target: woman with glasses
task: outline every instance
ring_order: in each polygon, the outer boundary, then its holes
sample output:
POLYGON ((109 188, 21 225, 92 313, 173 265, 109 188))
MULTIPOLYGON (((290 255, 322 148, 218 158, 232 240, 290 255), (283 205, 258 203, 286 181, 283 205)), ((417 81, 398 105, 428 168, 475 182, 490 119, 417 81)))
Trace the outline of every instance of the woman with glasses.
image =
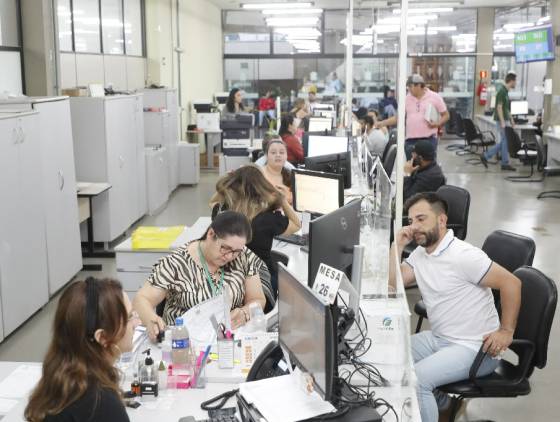
POLYGON ((119 282, 111 279, 98 280, 91 277, 84 281, 78 281, 70 285, 61 296, 55 315, 52 340, 42 366, 42 377, 32 393, 25 411, 25 420, 33 422, 82 421, 100 422, 104 421, 129 422, 122 400, 122 394, 119 387, 119 374, 114 365, 121 353, 131 351, 134 328, 138 324, 139 320, 119 282))
POLYGON ((237 328, 245 324, 250 319, 249 304, 256 302, 259 306, 264 307, 265 299, 259 275, 262 261, 245 246, 251 239, 251 225, 243 214, 231 211, 222 213, 214 219, 204 235, 198 240, 189 243, 178 249, 170 255, 161 259, 153 268, 152 273, 144 285, 135 296, 133 304, 148 332, 150 338, 154 340, 160 332, 164 330, 166 325, 174 324, 176 318, 183 315, 186 311, 200 303, 222 294, 226 288, 232 301, 230 315, 233 329, 237 328), (154 308, 166 298, 162 319, 156 313, 154 308))
POLYGON ((271 259, 271 250, 274 237, 282 234, 287 235, 297 232, 301 226, 299 218, 288 201, 290 190, 282 184, 272 184, 256 165, 246 165, 220 178, 216 185, 216 192, 210 202, 213 217, 223 210, 236 211, 246 216, 250 220, 253 235, 251 240, 247 245, 266 265, 271 276, 270 282, 273 294, 277 291, 277 275, 271 259))

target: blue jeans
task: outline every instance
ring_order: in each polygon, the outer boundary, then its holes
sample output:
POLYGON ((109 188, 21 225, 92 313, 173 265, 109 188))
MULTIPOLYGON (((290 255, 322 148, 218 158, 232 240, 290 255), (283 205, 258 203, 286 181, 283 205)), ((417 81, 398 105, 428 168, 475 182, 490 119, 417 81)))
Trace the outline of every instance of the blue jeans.
MULTIPOLYGON (((433 335, 431 331, 423 331, 412 336, 411 344, 415 370, 417 377, 417 385, 416 389, 421 413, 422 422, 437 422, 439 415, 438 408, 444 409, 450 404, 448 395, 435 389, 439 386, 467 379, 469 375, 469 371, 477 352, 465 346, 459 345, 433 335)), ((486 355, 478 372, 478 376, 484 376, 493 372, 498 365, 499 361, 486 355)))
POLYGON ((423 140, 427 140, 431 142, 434 147, 435 154, 434 155, 434 162, 437 158, 437 137, 435 136, 430 136, 432 137, 424 138, 416 138, 406 139, 405 142, 405 151, 406 159, 407 161, 411 159, 412 157, 412 152, 414 148, 415 143, 418 141, 423 140))
POLYGON ((261 110, 259 112, 259 127, 261 127, 263 123, 263 121, 265 114, 271 119, 275 119, 276 114, 274 109, 270 109, 265 111, 261 110))
POLYGON ((484 155, 487 160, 491 158, 496 155, 499 150, 501 157, 501 165, 509 165, 509 156, 508 145, 504 127, 502 128, 499 121, 496 122, 497 130, 499 135, 499 139, 497 143, 487 150, 484 155))

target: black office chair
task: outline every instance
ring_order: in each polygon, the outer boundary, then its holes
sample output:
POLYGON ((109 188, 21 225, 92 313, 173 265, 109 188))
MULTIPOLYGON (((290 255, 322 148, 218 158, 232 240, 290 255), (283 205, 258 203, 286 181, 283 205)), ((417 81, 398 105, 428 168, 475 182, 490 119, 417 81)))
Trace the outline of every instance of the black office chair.
MULTIPOLYGON (((535 242, 531 238, 517 234, 501 230, 496 230, 489 235, 485 240, 482 246, 482 250, 487 254, 490 259, 512 273, 519 268, 532 265, 536 249, 535 242)), ((414 305, 414 311, 419 317, 418 323, 416 329, 416 334, 420 331, 424 318, 428 318, 425 303, 421 300, 414 305)), ((499 314, 500 312, 500 300, 499 291, 493 289, 494 302, 499 314)))
POLYGON ((515 397, 528 395, 531 390, 529 379, 535 368, 543 369, 547 362, 547 352, 550 333, 556 307, 558 295, 555 282, 533 267, 521 267, 513 273, 522 281, 521 304, 516 328, 510 348, 518 357, 518 364, 515 365, 503 359, 494 373, 484 377, 477 378, 476 374, 481 364, 485 354, 480 350, 474 360, 469 373, 469 379, 455 383, 439 386, 438 390, 455 396, 452 400, 452 409, 449 422, 454 422, 458 410, 463 399, 470 398, 488 398, 515 397))
POLYGON ((390 178, 393 171, 394 166, 397 152, 397 145, 391 145, 383 161, 383 167, 388 177, 390 178))
POLYGON ((396 145, 397 141, 397 134, 396 130, 391 130, 389 133, 389 139, 387 144, 385 147, 381 157, 381 162, 383 163, 392 145, 396 145))
MULTIPOLYGON (((289 261, 289 257, 285 254, 281 252, 275 250, 271 250, 271 254, 272 272, 278 273, 278 264, 281 263, 286 266, 288 265, 289 261)), ((276 286, 271 283, 271 287, 270 291, 265 291, 266 301, 265 309, 264 310, 265 314, 269 312, 273 309, 277 299, 278 293, 278 287, 276 282, 276 286)))
POLYGON ((465 138, 465 132, 462 115, 454 109, 452 109, 450 119, 449 121, 452 122, 452 132, 447 133, 454 133, 458 137, 464 140, 464 144, 452 144, 447 146, 446 149, 450 151, 462 151, 468 148, 468 144, 465 138))
POLYGON ((512 127, 506 126, 505 131, 508 147, 508 151, 511 158, 517 158, 524 164, 530 164, 531 169, 529 175, 521 176, 508 176, 506 179, 513 182, 542 182, 543 178, 537 179, 532 179, 535 164, 538 166, 539 155, 541 159, 544 155, 542 151, 540 153, 536 150, 540 146, 536 143, 532 143, 530 144, 522 141, 517 132, 512 127))
MULTIPOLYGON (((457 151, 456 154, 459 155, 476 154, 481 147, 483 152, 487 151, 488 147, 495 144, 495 137, 492 131, 482 131, 476 126, 472 120, 468 118, 462 120, 465 132, 465 139, 467 146, 463 151, 457 151)), ((471 164, 476 165, 481 163, 479 158, 472 158, 465 161, 471 164)))

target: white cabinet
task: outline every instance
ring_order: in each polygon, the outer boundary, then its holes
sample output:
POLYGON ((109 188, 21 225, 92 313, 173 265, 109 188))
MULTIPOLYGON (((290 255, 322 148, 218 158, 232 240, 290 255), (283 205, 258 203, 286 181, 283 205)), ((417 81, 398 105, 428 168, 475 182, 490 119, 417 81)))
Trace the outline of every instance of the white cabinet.
POLYGON ((93 199, 94 240, 109 242, 125 232, 133 223, 144 215, 147 209, 146 192, 143 112, 141 95, 131 95, 94 98, 90 97, 71 97, 72 128, 74 144, 76 175, 78 181, 91 182, 105 182, 111 184, 111 189, 93 199))
POLYGON ((146 146, 157 145, 162 145, 166 150, 167 155, 168 183, 167 190, 168 196, 178 186, 179 182, 178 168, 177 145, 178 143, 172 132, 171 114, 168 112, 144 112, 144 141, 146 146))
POLYGON ((42 176, 37 112, 14 115, 4 115, 0 117, 0 195, 2 202, 0 208, 0 292, 2 312, 2 338, 8 335, 48 301, 47 260, 43 196, 41 192, 42 176))
POLYGON ((82 268, 82 262, 75 175, 71 120, 69 99, 65 97, 35 100, 32 107, 39 112, 38 121, 40 133, 39 146, 41 155, 43 192, 43 198, 45 206, 46 237, 48 268, 49 295, 52 295, 67 283, 82 268))
POLYGON ((179 116, 180 116, 178 103, 177 92, 176 88, 164 88, 160 89, 145 89, 142 91, 144 96, 144 108, 165 108, 169 114, 170 122, 171 140, 178 143, 181 139, 179 135, 179 116))
POLYGON ((168 170, 167 151, 165 147, 146 147, 145 155, 146 157, 146 169, 147 191, 148 213, 150 215, 156 214, 166 203, 168 199, 168 195, 166 190, 161 188, 168 185, 168 170))
POLYGON ((178 143, 179 173, 179 184, 195 185, 199 183, 200 177, 200 165, 199 144, 192 144, 184 142, 178 143))

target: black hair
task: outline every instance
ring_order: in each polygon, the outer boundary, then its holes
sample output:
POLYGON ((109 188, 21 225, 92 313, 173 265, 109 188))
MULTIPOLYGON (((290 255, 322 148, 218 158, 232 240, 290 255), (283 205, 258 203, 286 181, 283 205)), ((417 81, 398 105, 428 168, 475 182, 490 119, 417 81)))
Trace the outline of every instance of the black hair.
POLYGON ((288 128, 294 121, 294 116, 290 114, 289 114, 282 117, 279 131, 279 135, 281 136, 287 134, 291 134, 291 133, 288 129, 288 128))
POLYGON ((209 229, 213 229, 217 236, 221 238, 229 236, 235 236, 244 237, 247 243, 251 242, 252 234, 251 225, 246 216, 240 213, 232 211, 225 211, 216 215, 212 222, 204 234, 199 240, 206 240, 209 229))
MULTIPOLYGON (((226 108, 228 112, 233 113, 235 112, 235 94, 241 90, 238 88, 232 88, 230 92, 228 98, 226 102, 226 108)), ((240 110, 244 109, 242 102, 239 106, 240 110)))
POLYGON ((383 88, 383 97, 386 98, 388 97, 388 94, 391 90, 389 86, 387 85, 386 84, 383 88))
POLYGON ((372 126, 374 125, 374 121, 372 117, 368 115, 366 115, 363 119, 367 125, 372 126))
POLYGON ((515 81, 517 77, 516 74, 512 73, 508 73, 505 78, 505 82, 506 84, 512 81, 515 81))
POLYGON ((407 200, 404 205, 404 213, 408 213, 408 210, 414 205, 423 200, 429 203, 432 209, 438 214, 445 213, 443 214, 448 215, 448 205, 446 201, 434 192, 425 192, 423 193, 418 193, 414 195, 407 200))
POLYGON ((263 140, 262 148, 264 155, 267 155, 268 154, 268 150, 271 145, 277 143, 277 144, 281 144, 285 146, 287 148, 286 144, 285 143, 281 138, 277 137, 270 139, 265 143, 263 140))

